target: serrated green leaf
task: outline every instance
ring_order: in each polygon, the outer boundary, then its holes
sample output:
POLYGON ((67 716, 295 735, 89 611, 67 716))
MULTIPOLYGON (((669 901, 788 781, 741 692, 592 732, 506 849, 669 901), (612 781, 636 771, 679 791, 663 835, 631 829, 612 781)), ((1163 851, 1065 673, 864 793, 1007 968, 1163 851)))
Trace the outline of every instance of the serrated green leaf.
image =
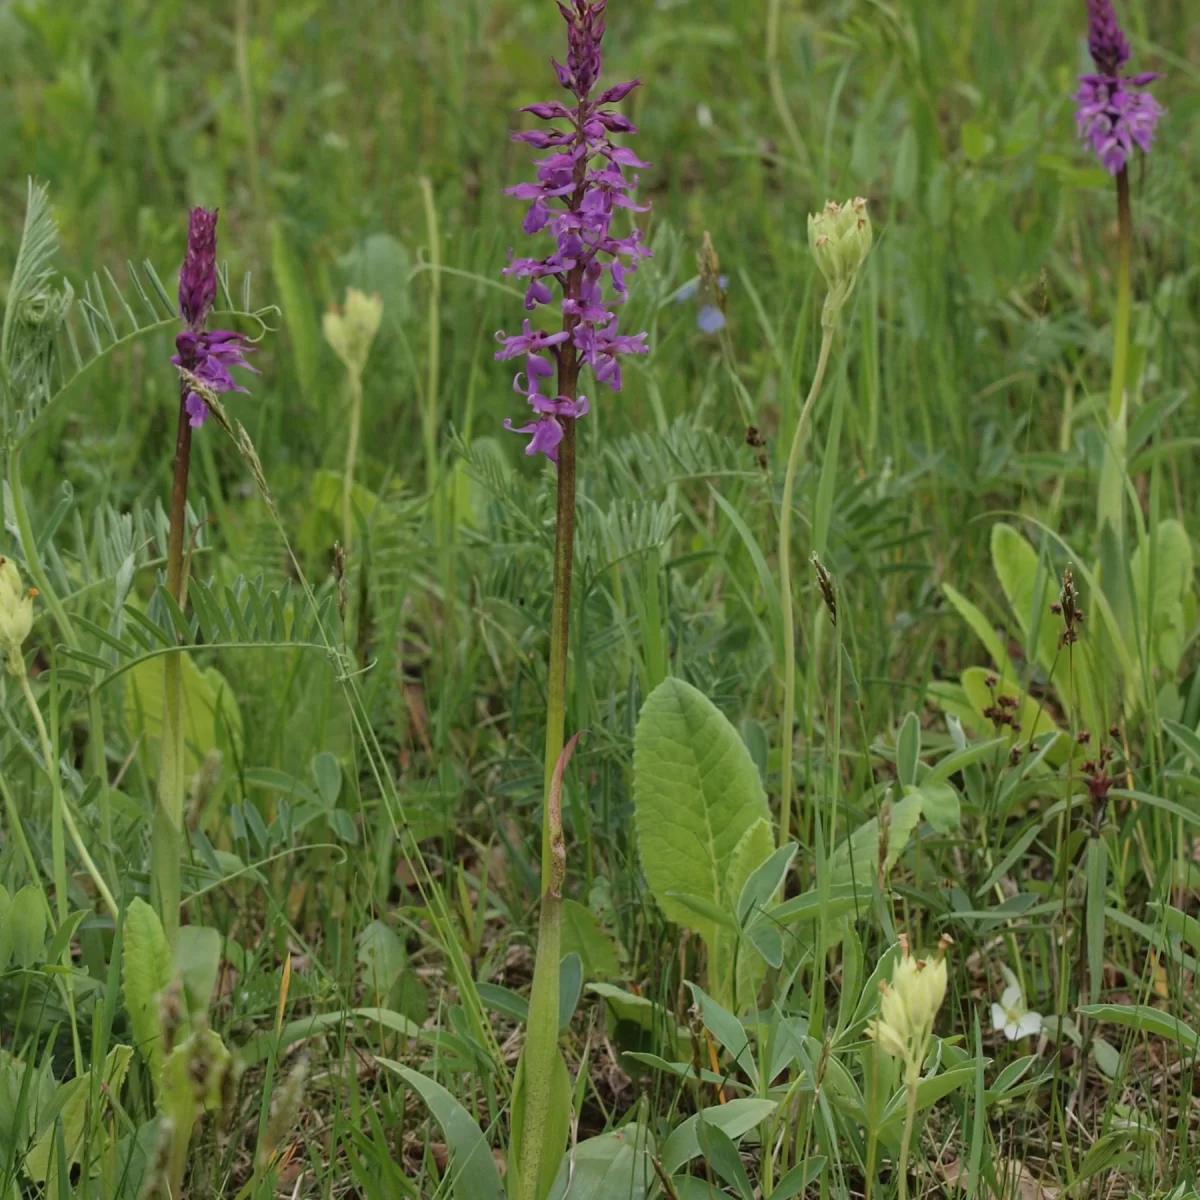
MULTIPOLYGON (((770 812, 757 770, 738 732, 705 696, 683 680, 668 678, 645 700, 635 734, 634 793, 639 850, 650 889, 665 913, 676 922, 695 926, 691 913, 669 894, 672 890, 702 896, 721 906, 733 854, 745 832, 757 821, 770 821, 770 812)), ((700 931, 711 942, 715 928, 700 931)))
POLYGON ((171 980, 172 955, 160 920, 150 905, 139 897, 131 902, 126 912, 123 934, 123 983, 126 1009, 129 1015, 135 1046, 149 1062, 156 1083, 160 1079, 163 1060, 163 1042, 159 1012, 159 995, 171 980))

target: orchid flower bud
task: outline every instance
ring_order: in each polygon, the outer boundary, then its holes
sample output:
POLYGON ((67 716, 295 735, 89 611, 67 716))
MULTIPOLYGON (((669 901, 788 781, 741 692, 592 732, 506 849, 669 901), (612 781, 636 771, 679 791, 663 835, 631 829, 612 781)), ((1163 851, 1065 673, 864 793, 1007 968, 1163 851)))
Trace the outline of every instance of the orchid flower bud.
POLYGON ((9 672, 18 678, 26 670, 21 647, 33 628, 33 597, 37 594, 36 589, 24 588, 17 565, 10 559, 0 556, 0 649, 5 655, 9 672))
POLYGON ((873 233, 865 199, 860 197, 840 205, 830 200, 819 214, 810 214, 808 218, 808 237, 813 258, 825 279, 828 289, 823 314, 823 325, 827 328, 835 327, 842 308, 852 292, 860 270, 872 247, 873 233))
POLYGON ((927 1053, 936 1016, 944 1000, 948 982, 948 973, 944 953, 946 942, 939 944, 936 956, 931 959, 918 959, 910 954, 906 943, 902 942, 903 954, 893 970, 891 981, 881 984, 881 998, 878 1016, 868 1024, 867 1032, 882 1052, 905 1062, 910 1071, 918 1071, 927 1053))
POLYGON ((355 288, 348 288, 342 310, 335 309, 324 313, 323 330, 326 341, 354 377, 361 377, 382 320, 383 304, 378 294, 369 296, 355 288))

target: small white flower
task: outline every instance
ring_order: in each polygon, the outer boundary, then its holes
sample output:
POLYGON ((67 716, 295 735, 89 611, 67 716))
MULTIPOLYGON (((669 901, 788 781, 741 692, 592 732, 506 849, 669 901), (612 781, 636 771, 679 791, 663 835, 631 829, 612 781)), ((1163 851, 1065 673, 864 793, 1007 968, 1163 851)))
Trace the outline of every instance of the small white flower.
POLYGON ((1014 1041, 1041 1033, 1043 1021, 1041 1014, 1026 1009, 1021 987, 1009 970, 1002 968, 1008 983, 999 1003, 993 1003, 990 1009, 995 1032, 1003 1031, 1007 1040, 1014 1041))

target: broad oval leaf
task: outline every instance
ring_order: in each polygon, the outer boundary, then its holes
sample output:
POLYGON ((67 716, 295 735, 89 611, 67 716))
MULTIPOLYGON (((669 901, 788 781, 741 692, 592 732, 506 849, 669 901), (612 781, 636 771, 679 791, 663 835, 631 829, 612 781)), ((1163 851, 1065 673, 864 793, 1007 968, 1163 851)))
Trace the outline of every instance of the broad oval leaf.
POLYGON ((9 908, 7 926, 12 960, 17 967, 31 967, 44 956, 47 919, 46 910, 40 889, 33 885, 27 885, 16 892, 9 908))
POLYGON ((123 973, 126 1010, 129 1014, 136 1047, 149 1062, 157 1086, 163 1062, 163 1048, 159 1014, 159 994, 171 980, 172 955, 160 920, 150 905, 139 897, 133 900, 126 911, 123 935, 123 973))
POLYGON ((720 906, 725 898, 725 883, 735 849, 746 831, 758 821, 770 821, 770 812, 758 772, 737 730, 701 692, 680 679, 668 678, 645 701, 635 733, 634 794, 639 849, 648 884, 661 908, 671 920, 697 928, 711 944, 714 928, 699 929, 693 912, 669 894, 674 891, 705 897, 720 906))

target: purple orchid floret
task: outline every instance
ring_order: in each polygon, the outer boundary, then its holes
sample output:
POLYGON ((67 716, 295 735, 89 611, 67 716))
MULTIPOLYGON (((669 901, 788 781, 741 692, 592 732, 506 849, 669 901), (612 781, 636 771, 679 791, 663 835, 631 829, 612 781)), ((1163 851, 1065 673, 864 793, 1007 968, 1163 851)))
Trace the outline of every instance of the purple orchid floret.
POLYGON ((1079 136, 1087 140, 1105 168, 1114 177, 1126 168, 1135 146, 1149 154, 1152 147, 1157 123, 1164 110, 1156 99, 1143 89, 1158 76, 1153 72, 1127 76, 1119 74, 1131 57, 1130 45, 1117 19, 1111 0, 1088 0, 1089 49, 1098 71, 1083 75, 1075 98, 1078 105, 1076 116, 1079 136))
POLYGON ((186 254, 180 271, 179 290, 179 305, 181 314, 191 327, 198 330, 203 326, 215 299, 217 284, 216 255, 216 229, 219 210, 210 210, 197 206, 190 210, 186 254))
MULTIPOLYGON (((217 394, 233 391, 248 393, 248 389, 238 384, 230 372, 230 367, 240 367, 258 373, 243 356, 256 350, 245 336, 237 332, 218 330, 197 332, 189 329, 178 334, 176 340, 177 353, 171 360, 174 365, 184 368, 217 394)), ((209 407, 197 391, 189 391, 185 403, 192 427, 197 428, 203 425, 209 414, 209 407)))
POLYGON ((562 329, 555 334, 533 329, 525 319, 521 335, 498 333, 500 361, 525 356, 526 369, 515 377, 514 387, 538 414, 532 422, 518 426, 506 420, 507 429, 531 435, 527 454, 543 453, 556 463, 563 436, 562 421, 578 419, 588 411, 588 400, 562 395, 550 400, 541 391, 541 381, 565 366, 571 391, 579 364, 589 365, 596 379, 619 391, 622 384, 619 355, 648 352, 647 334, 620 335, 614 309, 627 300, 629 275, 650 253, 638 228, 623 236, 614 234, 611 223, 618 210, 647 211, 631 197, 638 178, 626 172, 650 165, 626 147, 613 144, 612 135, 638 132, 628 117, 607 107, 625 98, 641 82, 635 79, 609 88, 591 97, 602 70, 605 0, 560 0, 559 7, 567 26, 568 51, 565 64, 552 60, 560 84, 574 95, 575 106, 556 101, 526 105, 522 110, 543 121, 566 121, 569 126, 513 133, 512 139, 548 153, 535 161, 537 179, 508 188, 505 193, 530 202, 522 226, 527 235, 546 233, 555 238, 555 248, 544 258, 511 257, 504 274, 528 280, 524 306, 529 312, 555 303, 552 281, 561 286, 562 329))
MULTIPOLYGON (((189 327, 178 334, 172 363, 188 372, 214 392, 246 391, 231 375, 230 368, 242 367, 255 372, 244 356, 255 349, 243 334, 225 330, 206 331, 204 326, 215 299, 217 288, 216 252, 218 211, 195 207, 190 211, 187 249, 180 273, 179 298, 180 312, 189 327)), ((209 408, 199 393, 193 390, 185 396, 185 407, 192 427, 201 427, 209 414, 209 408)))

